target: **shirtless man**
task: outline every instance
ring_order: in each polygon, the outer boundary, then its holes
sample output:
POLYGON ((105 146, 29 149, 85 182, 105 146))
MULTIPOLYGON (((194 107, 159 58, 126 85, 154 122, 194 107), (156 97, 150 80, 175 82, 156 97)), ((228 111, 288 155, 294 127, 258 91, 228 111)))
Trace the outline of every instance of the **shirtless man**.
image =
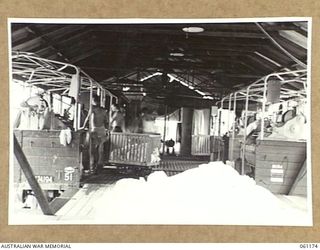
POLYGON ((47 121, 48 123, 49 106, 47 102, 43 97, 43 93, 37 93, 36 95, 29 98, 25 101, 20 104, 21 110, 21 112, 19 112, 18 117, 15 123, 14 127, 18 127, 21 129, 33 129, 37 130, 48 129, 47 125, 48 127, 47 121))
POLYGON ((96 172, 102 168, 104 163, 104 144, 107 140, 106 129, 108 126, 108 111, 103 108, 99 106, 100 101, 98 96, 93 96, 92 105, 93 105, 92 110, 90 121, 91 134, 92 144, 90 162, 90 168, 91 172, 96 172))
POLYGON ((122 112, 120 110, 119 105, 115 104, 114 103, 111 107, 111 109, 113 112, 110 123, 112 127, 112 131, 115 132, 123 132, 124 124, 124 116, 122 112))

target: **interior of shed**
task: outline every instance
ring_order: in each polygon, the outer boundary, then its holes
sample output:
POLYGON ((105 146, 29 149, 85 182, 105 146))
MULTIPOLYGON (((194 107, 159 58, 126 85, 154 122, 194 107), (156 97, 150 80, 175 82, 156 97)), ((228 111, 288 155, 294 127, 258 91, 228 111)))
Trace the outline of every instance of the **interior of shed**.
MULTIPOLYGON (((126 173, 131 177, 132 171, 126 165, 136 165, 145 161, 151 172, 163 171, 169 176, 197 167, 202 163, 224 161, 241 175, 248 175, 275 194, 296 195, 307 198, 306 155, 309 119, 307 79, 308 49, 308 21, 212 22, 151 22, 142 22, 72 23, 39 23, 15 22, 11 24, 12 78, 11 97, 22 94, 25 99, 40 92, 51 108, 52 114, 65 124, 64 112, 72 106, 72 98, 76 99, 77 118, 72 121, 72 132, 86 130, 86 119, 91 113, 91 100, 93 95, 99 95, 102 106, 110 112, 112 104, 118 104, 123 113, 125 122, 121 133, 131 135, 126 144, 119 147, 110 146, 108 156, 110 161, 106 162, 103 174, 79 177, 81 185, 116 183, 126 173), (134 156, 142 150, 135 144, 146 145, 153 144, 147 160, 139 153, 138 161, 134 156), (255 143, 248 142, 249 131, 257 120, 255 129, 260 128, 253 136, 255 143), (271 121, 275 125, 270 137, 265 133, 271 121), (149 135, 141 143, 136 134, 149 135), (120 168, 120 173, 110 172, 113 167, 120 168), (151 135, 157 135, 158 144, 150 141, 155 140, 151 135), (298 158, 289 153, 297 149, 298 158), (281 160, 277 155, 274 150, 282 152, 281 160), (134 146, 130 145, 129 140, 136 141, 134 146), (277 145, 277 149, 264 151, 277 145), (262 147, 266 141, 272 144, 262 147)), ((39 119, 34 122, 14 124, 19 131, 53 129, 53 122, 40 128, 39 119)), ((15 120, 21 107, 20 99, 11 98, 11 119, 15 120)), ((115 133, 110 138, 115 145, 122 136, 115 133)), ((81 176, 87 166, 81 166, 81 176)))

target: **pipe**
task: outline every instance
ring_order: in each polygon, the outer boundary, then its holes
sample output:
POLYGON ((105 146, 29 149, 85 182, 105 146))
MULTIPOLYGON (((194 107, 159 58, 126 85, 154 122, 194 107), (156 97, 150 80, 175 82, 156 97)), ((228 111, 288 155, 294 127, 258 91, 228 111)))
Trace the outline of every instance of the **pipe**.
POLYGON ((78 85, 77 90, 77 94, 74 106, 74 129, 76 132, 79 128, 79 124, 80 118, 78 114, 79 109, 78 105, 80 89, 81 87, 80 72, 78 68, 76 67, 77 84, 78 85))
MULTIPOLYGON (((235 92, 234 97, 234 107, 233 108, 235 116, 236 118, 236 107, 237 99, 236 99, 238 92, 235 92)), ((232 133, 232 138, 236 137, 235 136, 235 120, 234 118, 232 133)))
POLYGON ((266 31, 259 23, 256 23, 256 24, 260 29, 273 43, 289 57, 295 62, 304 68, 307 68, 307 65, 298 59, 285 49, 266 31))
MULTIPOLYGON (((91 79, 89 79, 90 81, 90 92, 89 109, 88 116, 87 116, 89 119, 89 135, 90 133, 89 140, 89 164, 90 170, 93 170, 94 168, 93 164, 92 166, 94 160, 92 160, 92 146, 93 148, 91 137, 92 125, 91 121, 92 117, 92 110, 93 92, 93 83, 91 79)), ((85 127, 85 124, 84 125, 85 127)))
POLYGON ((266 77, 264 81, 264 86, 262 102, 262 109, 261 126, 260 139, 263 140, 264 136, 264 115, 266 106, 267 98, 266 100, 267 84, 268 80, 270 75, 266 77))
POLYGON ((229 100, 228 113, 227 128, 228 133, 229 131, 229 126, 230 118, 231 104, 231 99, 233 95, 233 94, 232 92, 229 96, 229 100))
POLYGON ((241 171, 241 175, 244 175, 245 157, 246 140, 247 126, 248 112, 249 94, 251 86, 250 85, 247 89, 246 95, 245 112, 245 117, 244 130, 243 143, 242 152, 241 171))
POLYGON ((164 125, 163 140, 163 156, 165 153, 165 145, 166 133, 166 129, 167 115, 167 105, 165 105, 165 112, 164 121, 164 125))
MULTIPOLYGON (((234 146, 235 130, 235 117, 234 119, 232 129, 232 134, 231 138, 232 138, 229 152, 230 152, 229 160, 233 160, 234 154, 233 156, 234 152, 234 146)), ((234 115, 236 112, 236 99, 238 92, 235 92, 234 95, 234 101, 233 105, 234 115)))
POLYGON ((222 113, 224 102, 224 101, 226 98, 225 96, 221 101, 221 106, 219 111, 218 109, 218 156, 217 160, 219 161, 221 158, 221 151, 220 144, 221 140, 220 142, 221 132, 221 121, 222 113))
POLYGON ((219 111, 218 114, 219 115, 218 122, 218 136, 221 136, 221 119, 222 113, 224 102, 224 100, 227 98, 225 97, 223 98, 222 98, 221 102, 221 106, 219 111))

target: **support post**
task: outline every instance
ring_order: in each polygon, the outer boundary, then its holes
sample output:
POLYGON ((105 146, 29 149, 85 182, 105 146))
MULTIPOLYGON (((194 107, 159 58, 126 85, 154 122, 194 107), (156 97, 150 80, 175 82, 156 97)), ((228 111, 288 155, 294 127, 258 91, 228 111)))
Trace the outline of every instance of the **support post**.
POLYGON ((261 126, 260 139, 263 140, 264 138, 264 120, 266 105, 267 100, 266 97, 267 89, 267 85, 269 77, 266 77, 264 81, 263 98, 262 107, 262 111, 261 126))
MULTIPOLYGON (((235 117, 233 123, 232 128, 232 132, 230 138, 231 138, 230 153, 229 159, 231 160, 235 160, 233 159, 234 157, 234 148, 235 132, 235 117)), ((234 95, 234 99, 233 108, 235 116, 236 118, 236 110, 237 92, 235 92, 234 95)), ((230 116, 230 113, 229 114, 230 116)))
POLYGON ((190 156, 191 154, 192 134, 193 114, 193 109, 184 107, 182 109, 182 127, 181 146, 181 155, 186 156, 190 156))
POLYGON ((164 156, 165 154, 165 148, 166 134, 166 130, 167 124, 166 126, 167 120, 167 105, 165 105, 165 109, 164 120, 164 126, 163 137, 163 141, 162 150, 164 156))
POLYGON ((249 99, 250 85, 247 89, 246 94, 245 111, 244 131, 243 140, 242 151, 241 156, 242 154, 241 161, 241 175, 244 175, 245 161, 246 142, 247 138, 247 127, 248 111, 249 99))
POLYGON ((73 95, 74 99, 75 97, 74 112, 74 122, 73 127, 74 125, 74 129, 76 132, 79 128, 78 109, 79 109, 78 105, 80 89, 81 81, 80 76, 80 72, 78 68, 76 68, 76 73, 74 77, 74 79, 76 88, 75 92, 76 91, 73 95))
POLYGON ((228 113, 227 128, 228 133, 229 131, 230 119, 231 105, 233 93, 232 92, 229 96, 229 102, 228 109, 228 113))

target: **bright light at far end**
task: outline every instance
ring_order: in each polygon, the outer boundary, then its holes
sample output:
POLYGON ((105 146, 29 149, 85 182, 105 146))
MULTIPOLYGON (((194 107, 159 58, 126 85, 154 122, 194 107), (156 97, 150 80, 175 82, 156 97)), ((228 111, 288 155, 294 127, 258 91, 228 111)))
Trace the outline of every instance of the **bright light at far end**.
POLYGON ((179 57, 183 57, 184 55, 184 53, 177 52, 174 52, 170 53, 170 56, 179 57))
POLYGON ((203 99, 206 99, 213 100, 213 97, 209 96, 203 96, 203 99))
POLYGON ((204 31, 204 28, 200 27, 185 27, 182 29, 184 32, 191 33, 199 33, 204 31))

